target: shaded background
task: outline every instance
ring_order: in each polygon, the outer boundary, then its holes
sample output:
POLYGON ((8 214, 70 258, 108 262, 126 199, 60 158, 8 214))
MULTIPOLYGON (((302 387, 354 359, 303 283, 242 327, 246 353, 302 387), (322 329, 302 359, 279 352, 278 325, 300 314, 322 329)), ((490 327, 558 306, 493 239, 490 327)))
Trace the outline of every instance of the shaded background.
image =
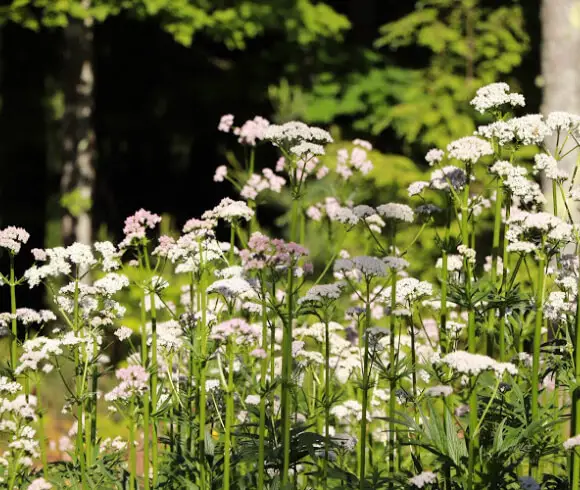
MULTIPOLYGON (((73 124, 64 115, 79 102, 66 94, 79 82, 68 55, 77 48, 73 30, 83 23, 92 36, 89 59, 94 77, 88 106, 93 108, 86 127, 71 137, 90 140, 89 151, 94 173, 91 202, 82 212, 89 217, 92 238, 119 237, 124 218, 142 207, 171 216, 175 227, 216 204, 229 189, 212 183, 215 166, 225 163, 226 148, 235 142, 216 129, 221 114, 235 113, 237 125, 257 114, 276 122, 297 118, 332 128, 341 139, 360 137, 371 140, 382 153, 402 155, 422 166, 424 151, 449 136, 466 134, 473 130, 459 116, 469 110, 468 101, 481 83, 505 79, 526 94, 529 112, 539 111, 541 100, 541 9, 539 0, 446 0, 417 2, 394 0, 325 0, 326 11, 313 10, 323 3, 309 0, 198 1, 176 0, 86 1, 3 1, 0 13, 3 23, 0 33, 0 226, 21 225, 31 233, 30 247, 54 246, 80 237, 73 231, 63 231, 62 218, 72 212, 62 199, 71 189, 63 189, 63 170, 68 157, 73 167, 80 155, 67 156, 63 144, 73 124), (441 101, 444 92, 452 104, 448 121, 433 119, 421 104, 441 101), (439 72, 453 77, 442 92, 425 90, 421 80, 439 72), (386 47, 380 38, 397 30, 391 23, 411 18, 401 29, 409 40, 391 39, 386 47), (502 73, 484 65, 507 52, 513 54, 502 73), (480 32, 483 20, 506 8, 505 20, 488 21, 488 31, 480 32), (489 35, 499 51, 477 55, 489 48, 477 42, 489 35), (420 22, 411 16, 435 9, 435 19, 420 22), (86 27, 95 7, 103 7, 104 16, 86 27), (198 28, 196 20, 203 12, 214 22, 198 28), (237 14, 227 20, 219 20, 221 10, 237 14), (447 128, 435 136, 425 132, 430 128, 447 128), (417 131, 412 127, 424 114, 425 120, 417 131), (476 56, 460 54, 465 47, 476 56)), ((21 301, 31 305, 39 299, 32 296, 21 301)))

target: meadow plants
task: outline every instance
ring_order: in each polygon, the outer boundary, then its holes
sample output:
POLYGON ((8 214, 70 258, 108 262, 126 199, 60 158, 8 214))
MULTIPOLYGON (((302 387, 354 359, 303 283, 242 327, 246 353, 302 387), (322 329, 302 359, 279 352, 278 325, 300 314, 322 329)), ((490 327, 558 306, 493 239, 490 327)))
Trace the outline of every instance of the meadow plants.
POLYGON ((371 143, 358 139, 332 156, 326 151, 333 138, 327 131, 298 122, 276 125, 259 116, 236 127, 232 114, 222 117, 218 130, 233 134, 243 148, 244 160, 216 168, 215 182, 229 181, 239 196, 222 200, 218 205, 184 224, 181 234, 159 236, 160 216, 142 209, 126 219, 121 243, 102 242, 32 251, 36 264, 17 278, 14 265, 29 238, 25 230, 10 227, 0 231, 0 243, 9 267, 0 280, 10 291, 11 311, 0 315, 10 354, 0 378, 1 486, 8 489, 91 488, 294 489, 580 489, 580 357, 579 234, 575 219, 580 187, 575 187, 577 168, 570 175, 559 167, 560 160, 580 147, 580 116, 564 113, 513 115, 525 106, 524 97, 500 82, 479 89, 471 105, 488 119, 476 132, 426 153, 431 178, 409 185, 407 203, 356 203, 332 193, 372 170, 371 143), (59 442, 60 458, 49 462, 43 399, 46 376, 57 380, 68 395, 63 410, 72 425, 68 436, 59 442), (268 237, 257 218, 258 207, 275 193, 288 196, 287 239, 268 237), (432 261, 438 278, 434 284, 411 272, 413 257, 421 253, 418 237, 428 228, 434 229, 440 256, 432 261), (327 262, 314 266, 307 247, 306 222, 317 222, 331 237, 327 262), (18 305, 18 288, 46 287, 51 309, 37 312, 18 305), (112 439, 100 435, 103 416, 122 421, 123 435, 112 439), (274 168, 258 166, 261 145, 273 145, 280 154, 274 168), (306 190, 320 180, 330 192, 317 203, 306 202, 306 190), (119 366, 113 366, 107 354, 115 342, 128 353, 119 366), (549 206, 537 181, 540 176, 552 183, 552 200, 549 206), (358 250, 345 250, 341 245, 348 234, 359 238, 358 250), (543 143, 555 134, 556 147, 543 143), (124 324, 132 314, 138 327, 124 324), (71 366, 75 376, 67 376, 65 366, 71 366))

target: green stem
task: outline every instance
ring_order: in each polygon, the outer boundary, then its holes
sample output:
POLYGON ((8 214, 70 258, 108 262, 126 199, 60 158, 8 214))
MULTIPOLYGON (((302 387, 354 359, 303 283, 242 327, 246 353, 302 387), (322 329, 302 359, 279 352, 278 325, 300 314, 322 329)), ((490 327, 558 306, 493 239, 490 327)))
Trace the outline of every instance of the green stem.
POLYGON ((234 348, 233 341, 229 339, 226 346, 226 354, 228 358, 228 376, 226 394, 225 434, 224 449, 224 465, 223 488, 225 490, 230 490, 230 475, 232 438, 231 434, 233 417, 234 366, 234 348))
POLYGON ((199 418, 198 425, 199 429, 198 436, 198 455, 199 459, 201 488, 205 489, 207 484, 206 477, 205 433, 206 429, 206 375, 207 353, 207 337, 208 333, 207 320, 207 273, 205 266, 203 254, 203 250, 200 250, 200 269, 201 271, 199 293, 200 297, 201 321, 198 337, 200 357, 199 374, 199 404, 198 408, 199 418))
MULTIPOLYGON (((260 379, 262 390, 259 409, 259 437, 258 460, 258 490, 263 490, 265 479, 265 441, 266 431, 265 427, 266 415, 266 378, 268 366, 268 359, 265 355, 261 361, 260 372, 260 379)), ((264 282, 261 280, 262 306, 262 348, 266 354, 268 351, 268 328, 266 302, 266 292, 264 282)))
MULTIPOLYGON (((503 194, 503 182, 500 176, 497 180, 493 235, 492 246, 491 282, 493 286, 496 286, 498 257, 500 256, 500 241, 501 233, 503 194)), ((492 308, 489 312, 488 317, 487 339, 488 345, 487 350, 489 355, 493 353, 494 333, 494 327, 496 316, 496 310, 492 308)), ((501 352, 501 344, 505 341, 504 336, 500 330, 499 340, 501 352)))
MULTIPOLYGON (((152 480, 152 487, 156 486, 158 475, 158 446, 157 423, 153 416, 157 409, 157 395, 158 373, 157 348, 157 317, 155 301, 155 291, 152 289, 150 293, 150 308, 151 330, 151 382, 150 386, 151 390, 151 422, 152 440, 151 449, 153 477, 152 480)), ((151 274, 151 267, 148 252, 146 246, 144 248, 144 255, 145 263, 149 277, 151 274)), ((145 481, 149 478, 149 474, 145 474, 145 481)), ((148 431, 148 427, 144 428, 148 431)))
MULTIPOLYGON (((144 483, 144 489, 149 490, 150 482, 149 478, 150 460, 150 431, 149 427, 150 419, 150 395, 148 391, 143 395, 143 427, 144 431, 143 452, 143 473, 147 476, 143 479, 144 483)), ((141 300, 141 324, 142 328, 141 337, 141 356, 142 366, 146 369, 148 368, 149 360, 147 340, 146 321, 146 294, 144 290, 141 300)), ((131 445, 134 441, 129 441, 131 445)))
MULTIPOLYGON (((131 400, 130 416, 129 421, 129 458, 130 478, 129 485, 130 490, 134 490, 136 486, 136 448, 134 443, 135 441, 135 421, 134 423, 135 406, 134 397, 132 397, 131 400)), ((148 475, 145 475, 145 480, 148 480, 148 475)))
POLYGON ((359 477, 359 489, 362 490, 366 487, 366 455, 367 433, 367 416, 368 402, 369 380, 369 347, 368 336, 370 328, 371 305, 370 302, 370 281, 367 280, 366 289, 366 306, 365 319, 364 342, 363 370, 362 377, 362 415, 360 429, 360 443, 361 447, 359 456, 360 460, 359 466, 360 470, 359 477))
POLYGON ((538 284, 538 288, 536 300, 536 311, 534 337, 533 352, 532 375, 532 420, 535 421, 538 419, 539 411, 538 406, 539 390, 540 350, 542 339, 543 316, 545 273, 545 257, 542 255, 539 260, 538 271, 539 277, 538 284))
MULTIPOLYGON (((284 323, 283 336, 282 383, 281 410, 282 408, 282 438, 283 460, 282 487, 289 483, 288 475, 290 467, 290 446, 291 396, 290 396, 292 369, 292 335, 294 287, 293 268, 291 264, 288 269, 287 278, 286 303, 287 301, 287 317, 284 323)), ((290 240, 295 241, 298 212, 298 200, 294 198, 292 201, 292 206, 290 228, 290 240)))
MULTIPOLYGON (((507 223, 510 217, 511 201, 508 196, 506 200, 506 223, 504 229, 504 237, 502 256, 503 265, 501 286, 500 290, 503 295, 507 295, 507 281, 508 275, 509 255, 507 249, 507 239, 505 239, 505 235, 508 230, 508 225, 507 223)), ((505 363, 506 357, 506 341, 505 343, 506 311, 505 305, 504 303, 500 309, 499 339, 500 361, 505 363)))
POLYGON ((324 489, 327 490, 328 486, 328 470, 330 441, 330 419, 331 397, 330 362, 330 341, 329 322, 327 317, 325 320, 325 394, 324 398, 325 402, 324 407, 325 412, 324 415, 325 419, 324 421, 325 427, 324 431, 325 439, 325 449, 324 472, 324 489))
POLYGON ((554 216, 558 216, 558 198, 557 185, 558 185, 556 180, 552 180, 552 190, 553 208, 553 212, 554 216))
MULTIPOLYGON (((80 357, 80 345, 76 345, 74 355, 76 381, 75 385, 76 391, 75 390, 77 405, 77 422, 76 445, 75 452, 77 460, 80 466, 81 476, 81 485, 83 490, 88 490, 86 478, 86 466, 84 445, 83 428, 84 408, 83 395, 84 375, 81 371, 82 367, 80 357)), ((75 336, 79 336, 80 332, 79 315, 79 275, 77 266, 75 281, 75 285, 73 302, 74 306, 73 315, 73 323, 75 336)))
MULTIPOLYGON (((468 490, 474 489, 474 482, 476 447, 476 443, 475 432, 477 424, 477 386, 474 386, 469 398, 469 432, 470 436, 469 440, 468 457, 468 490)), ((475 321, 474 308, 471 301, 472 264, 466 259, 464 259, 465 275, 465 284, 466 294, 469 299, 468 320, 468 351, 475 354, 477 349, 475 331, 475 321)), ((467 180, 464 190, 461 211, 461 223, 462 241, 468 247, 470 234, 469 225, 469 199, 471 171, 471 167, 469 165, 466 170, 467 180)))
MULTIPOLYGON (((575 369, 576 387, 573 393, 572 410, 572 422, 573 436, 580 434, 580 294, 577 295, 574 350, 575 360, 575 369)), ((576 451, 573 451, 571 457, 572 474, 570 479, 572 484, 570 488, 580 488, 580 457, 576 451)), ((580 276, 577 284, 580 288, 580 276)))
POLYGON ((43 471, 43 475, 46 479, 48 476, 48 472, 47 449, 46 438, 44 422, 44 412, 41 407, 41 389, 40 387, 41 383, 37 381, 36 386, 37 408, 38 417, 39 437, 39 441, 41 460, 43 471))
POLYGON ((445 248, 442 252, 442 266, 441 289, 441 304, 440 317, 441 325, 440 334, 442 354, 445 354, 449 348, 447 330, 446 326, 447 322, 447 306, 448 284, 448 254, 447 249, 450 235, 451 215, 451 210, 452 204, 450 199, 448 199, 447 206, 445 230, 445 248))
MULTIPOLYGON (((390 391, 388 413, 389 421, 389 443, 388 447, 389 471, 392 477, 396 471, 395 462, 395 444, 396 428, 395 423, 396 399, 395 394, 396 392, 397 370, 395 336, 395 322, 396 318, 394 314, 396 307, 397 273, 393 271, 392 276, 390 306, 389 329, 390 329, 389 336, 389 393, 390 391)), ((394 247, 394 233, 393 235, 393 249, 394 247)))
POLYGON ((17 349, 18 337, 16 313, 15 274, 14 261, 14 257, 12 253, 10 253, 10 282, 9 280, 10 292, 11 314, 12 315, 11 322, 12 333, 11 340, 10 358, 11 364, 11 368, 14 372, 17 366, 17 349))
POLYGON ((232 266, 233 264, 234 257, 235 235, 235 225, 233 221, 230 226, 230 245, 228 257, 229 265, 232 266))

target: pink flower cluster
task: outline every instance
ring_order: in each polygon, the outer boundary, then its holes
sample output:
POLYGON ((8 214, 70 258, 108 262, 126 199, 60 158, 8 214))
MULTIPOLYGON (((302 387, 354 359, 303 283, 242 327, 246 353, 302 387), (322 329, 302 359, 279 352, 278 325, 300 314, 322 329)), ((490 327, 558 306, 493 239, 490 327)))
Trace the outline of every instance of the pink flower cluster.
POLYGON ((21 244, 26 244, 30 236, 28 232, 22 228, 18 227, 10 226, 0 231, 0 247, 9 250, 13 255, 18 254, 21 248, 21 244))
POLYGON ((148 388, 149 374, 142 366, 136 365, 121 368, 116 371, 116 376, 120 383, 111 391, 105 395, 105 400, 110 401, 124 401, 128 400, 135 395, 139 396, 146 392, 148 388))
POLYGON ((356 147, 349 153, 347 149, 342 149, 338 151, 338 160, 336 168, 337 173, 345 180, 348 180, 353 174, 353 169, 360 171, 364 175, 368 174, 373 168, 373 163, 369 160, 367 151, 372 150, 372 145, 368 142, 360 139, 356 139, 352 142, 356 147))
POLYGON ((217 130, 228 133, 231 131, 238 137, 238 141, 242 144, 253 146, 255 146, 257 140, 263 140, 266 129, 271 125, 268 120, 260 116, 255 116, 254 119, 248 120, 240 127, 234 127, 234 116, 231 114, 227 114, 221 117, 217 130))
POLYGON ((120 248, 130 246, 134 240, 145 239, 147 228, 153 229, 161 220, 160 216, 144 209, 140 209, 136 213, 125 220, 125 225, 123 231, 125 235, 125 239, 119 245, 120 248))
POLYGON ((240 192, 241 197, 250 200, 255 200, 258 194, 266 190, 269 190, 273 192, 280 193, 282 188, 286 183, 285 179, 277 175, 269 168, 264 168, 262 172, 263 176, 256 174, 252 174, 240 192))
MULTIPOLYGON (((308 255, 308 250, 300 245, 293 242, 286 242, 280 239, 272 239, 258 232, 252 234, 248 242, 248 247, 240 252, 243 265, 246 270, 260 270, 268 268, 283 269, 295 266, 300 258, 308 255)), ((311 271, 311 264, 304 264, 305 273, 311 271)))
POLYGON ((223 341, 227 340, 231 337, 235 339, 236 344, 240 345, 245 344, 251 344, 257 342, 261 337, 261 327, 248 324, 245 320, 238 318, 234 318, 218 324, 212 328, 212 333, 210 337, 214 340, 223 341))

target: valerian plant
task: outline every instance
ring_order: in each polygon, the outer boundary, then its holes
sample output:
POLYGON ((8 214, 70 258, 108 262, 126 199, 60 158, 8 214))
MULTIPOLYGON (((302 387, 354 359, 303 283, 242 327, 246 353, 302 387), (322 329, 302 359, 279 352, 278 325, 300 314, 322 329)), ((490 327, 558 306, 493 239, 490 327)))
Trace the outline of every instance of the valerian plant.
POLYGON ((340 183, 344 191, 371 168, 370 143, 357 139, 350 151, 339 149, 334 165, 325 148, 333 139, 327 131, 298 122, 275 125, 259 116, 236 127, 233 115, 223 116, 218 129, 236 135, 244 157, 235 168, 217 167, 215 181, 230 181, 239 198, 226 198, 198 218, 191 218, 175 236, 157 235, 161 216, 142 209, 125 220, 123 241, 31 250, 36 263, 19 278, 14 267, 29 237, 25 230, 11 226, 0 232, 7 271, 0 278, 10 294, 11 310, 0 317, 10 352, 0 377, 1 485, 8 489, 93 488, 298 489, 421 489, 442 490, 579 488, 580 482, 580 356, 579 235, 570 210, 580 198, 575 176, 560 170, 559 160, 580 147, 580 116, 564 113, 513 115, 523 110, 525 99, 502 82, 481 87, 471 103, 489 121, 471 134, 428 152, 425 158, 432 170, 428 179, 410 184, 407 203, 351 203, 348 191, 328 196, 318 204, 304 201, 306 190, 316 179, 332 190, 340 183), (287 239, 273 238, 261 231, 255 210, 285 186, 291 198, 287 239), (48 382, 61 385, 66 398, 62 411, 70 424, 68 435, 49 442, 46 424, 48 382), (436 283, 409 274, 423 232, 434 226, 441 257, 432 263, 436 283), (331 260, 317 269, 312 265, 304 226, 309 220, 324 221, 328 231, 331 260), (18 289, 42 286, 47 290, 52 308, 37 312, 19 305, 18 289), (491 244, 482 243, 482 210, 492 208, 494 217, 491 244), (555 198, 550 210, 535 178, 539 173, 552 181, 555 198), (107 356, 110 342, 125 344, 129 355, 116 367, 107 356), (261 146, 273 145, 281 156, 272 166, 258 166, 261 146), (345 235, 365 241, 365 255, 352 254, 341 245, 345 235), (104 418, 120 420, 121 433, 113 439, 102 436, 104 418), (127 309, 140 311, 138 328, 127 327, 127 309), (521 150, 535 150, 534 166, 522 164, 521 150), (556 148, 545 146, 545 137, 556 134, 556 148), (230 235, 222 243, 222 228, 230 235), (128 287, 137 293, 123 297, 128 287))

